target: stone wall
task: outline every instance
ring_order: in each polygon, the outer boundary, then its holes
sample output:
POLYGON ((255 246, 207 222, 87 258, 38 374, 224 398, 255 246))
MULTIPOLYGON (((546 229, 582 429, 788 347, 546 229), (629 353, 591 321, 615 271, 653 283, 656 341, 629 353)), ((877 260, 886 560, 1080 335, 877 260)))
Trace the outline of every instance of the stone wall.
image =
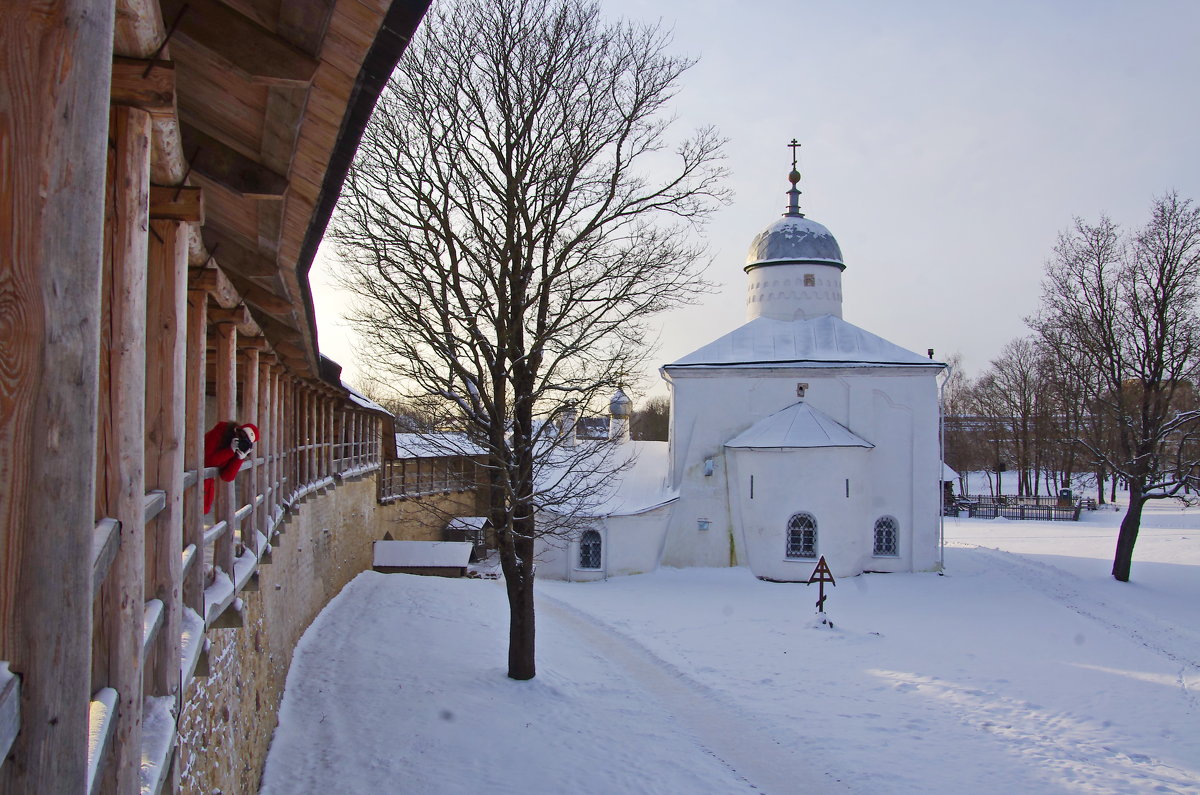
POLYGON ((288 517, 273 545, 271 562, 260 566, 257 589, 243 591, 245 626, 239 629, 210 629, 209 676, 196 678, 186 690, 177 757, 183 793, 225 794, 257 792, 293 651, 300 636, 323 607, 357 574, 371 567, 372 542, 389 533, 397 540, 439 540, 446 515, 471 515, 477 513, 475 493, 465 492, 401 501, 382 506, 376 502, 376 479, 372 476, 339 484, 321 496, 312 496, 288 517))

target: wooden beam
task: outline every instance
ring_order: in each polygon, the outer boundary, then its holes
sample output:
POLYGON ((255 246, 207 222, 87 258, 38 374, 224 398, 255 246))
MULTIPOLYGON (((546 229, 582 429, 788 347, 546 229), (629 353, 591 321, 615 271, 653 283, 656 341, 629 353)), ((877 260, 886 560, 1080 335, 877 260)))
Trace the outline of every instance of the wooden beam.
POLYGON ((176 114, 175 81, 175 62, 164 60, 153 61, 118 57, 114 57, 112 67, 111 104, 139 108, 157 117, 172 117, 176 114))
MULTIPOLYGON (((152 185, 150 191, 150 216, 152 220, 165 220, 201 224, 205 223, 204 198, 202 189, 194 186, 168 186, 152 185)), ((184 239, 186 255, 186 232, 184 239)))
POLYGON ((210 251, 216 250, 215 258, 226 272, 250 279, 269 279, 274 277, 280 272, 280 266, 276 258, 265 255, 260 251, 247 245, 241 240, 214 229, 209 225, 201 229, 204 245, 210 251))
POLYGON ((163 15, 172 19, 186 3, 188 10, 180 21, 176 35, 204 48, 219 61, 223 62, 252 82, 273 85, 300 87, 309 85, 319 64, 317 59, 223 3, 213 0, 162 0, 163 15))
POLYGON ((116 555, 119 544, 120 523, 116 520, 111 518, 104 518, 97 523, 94 530, 92 546, 93 598, 97 595, 116 555))
POLYGON ((0 499, 0 655, 21 677, 20 708, 24 722, 5 763, 0 766, 0 792, 35 792, 50 787, 66 793, 86 790, 90 644, 92 612, 90 544, 95 519, 93 450, 96 426, 102 234, 114 9, 110 0, 68 0, 51 4, 7 3, 0 26, 4 96, 0 125, 0 236, 4 251, 2 299, 6 321, 4 386, 0 399, 0 469, 6 476, 0 499))
POLYGON ((256 337, 240 336, 238 342, 238 348, 242 351, 255 350, 257 359, 257 352, 265 351, 269 346, 269 342, 263 337, 256 337))
POLYGON ((274 317, 286 320, 291 320, 299 310, 290 300, 233 273, 229 278, 246 303, 274 317))
POLYGON ((188 290, 203 290, 215 301, 217 306, 225 308, 233 308, 241 303, 241 298, 237 290, 224 273, 218 267, 210 267, 196 268, 189 268, 188 277, 188 290))
POLYGON ((217 138, 181 121, 180 127, 184 151, 197 153, 192 157, 192 167, 196 172, 246 198, 261 199, 281 199, 288 187, 287 177, 244 155, 217 138))
POLYGON ((211 322, 215 324, 228 324, 241 325, 249 322, 250 318, 248 310, 243 304, 233 308, 209 307, 208 312, 208 316, 211 322))

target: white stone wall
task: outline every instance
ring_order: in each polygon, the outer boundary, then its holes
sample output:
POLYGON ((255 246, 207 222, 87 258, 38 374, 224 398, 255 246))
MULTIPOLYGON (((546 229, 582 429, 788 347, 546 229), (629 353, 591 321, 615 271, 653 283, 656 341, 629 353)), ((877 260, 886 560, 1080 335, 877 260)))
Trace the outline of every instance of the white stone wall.
POLYGON ((670 504, 639 514, 598 517, 589 526, 601 534, 601 569, 579 569, 579 533, 569 539, 553 538, 538 538, 536 554, 537 566, 536 573, 539 578, 575 581, 593 581, 615 576, 624 576, 644 573, 656 570, 662 555, 668 519, 672 508, 670 504))
POLYGON ((814 264, 788 264, 755 267, 747 275, 747 321, 763 316, 786 321, 811 318, 827 314, 842 318, 842 270, 837 266, 814 264), (805 276, 811 277, 812 285, 805 285, 805 276))
MULTIPOLYGON (((936 382, 932 370, 898 367, 680 369, 667 372, 672 391, 671 477, 680 494, 669 523, 663 564, 674 566, 714 566, 745 565, 782 556, 787 517, 806 506, 781 503, 772 510, 783 515, 775 540, 747 529, 768 526, 766 509, 756 504, 748 513, 732 500, 748 500, 749 467, 762 468, 765 486, 785 494, 785 484, 816 483, 826 490, 819 527, 842 527, 847 536, 836 543, 837 560, 828 559, 837 576, 869 570, 900 571, 932 569, 938 561, 938 483, 940 471, 936 382), (739 452, 736 464, 723 443, 761 419, 796 402, 796 383, 808 383, 806 401, 876 446, 872 449, 840 455, 809 450, 781 454, 775 459, 751 459, 764 453, 739 452), (874 520, 887 513, 900 522, 900 555, 897 559, 872 557, 874 520), (844 498, 846 477, 851 479, 851 500, 844 498), (705 476, 705 460, 712 459, 712 475, 705 476), (698 529, 701 518, 709 521, 708 530, 698 529), (761 554, 747 545, 763 543, 761 554), (806 461, 825 462, 816 469, 806 461)), ((760 501, 757 474, 755 504, 760 501)))

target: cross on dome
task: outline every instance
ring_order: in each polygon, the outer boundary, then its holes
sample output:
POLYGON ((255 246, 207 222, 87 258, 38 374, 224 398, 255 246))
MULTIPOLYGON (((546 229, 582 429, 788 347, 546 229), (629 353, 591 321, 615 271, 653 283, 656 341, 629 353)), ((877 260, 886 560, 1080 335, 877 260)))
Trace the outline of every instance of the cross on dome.
POLYGON ((792 168, 788 176, 788 178, 791 183, 791 188, 788 192, 789 200, 788 210, 785 214, 786 216, 803 217, 803 213, 799 212, 799 197, 801 192, 796 185, 800 181, 801 176, 797 169, 797 150, 801 145, 794 137, 788 145, 792 150, 792 168))

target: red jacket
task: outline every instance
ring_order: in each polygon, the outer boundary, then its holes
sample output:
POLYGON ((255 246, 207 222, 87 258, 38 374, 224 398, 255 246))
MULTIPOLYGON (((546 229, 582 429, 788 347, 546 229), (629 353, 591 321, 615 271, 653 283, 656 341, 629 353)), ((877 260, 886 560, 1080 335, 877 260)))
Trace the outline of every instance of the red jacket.
MULTIPOLYGON (((205 454, 204 463, 206 467, 218 467, 222 481, 233 482, 245 459, 238 456, 232 446, 232 441, 239 427, 235 422, 224 421, 218 423, 205 434, 205 454)), ((215 495, 215 482, 211 477, 204 480, 204 514, 211 510, 215 495)), ((257 428, 254 434, 257 438, 257 428)))

